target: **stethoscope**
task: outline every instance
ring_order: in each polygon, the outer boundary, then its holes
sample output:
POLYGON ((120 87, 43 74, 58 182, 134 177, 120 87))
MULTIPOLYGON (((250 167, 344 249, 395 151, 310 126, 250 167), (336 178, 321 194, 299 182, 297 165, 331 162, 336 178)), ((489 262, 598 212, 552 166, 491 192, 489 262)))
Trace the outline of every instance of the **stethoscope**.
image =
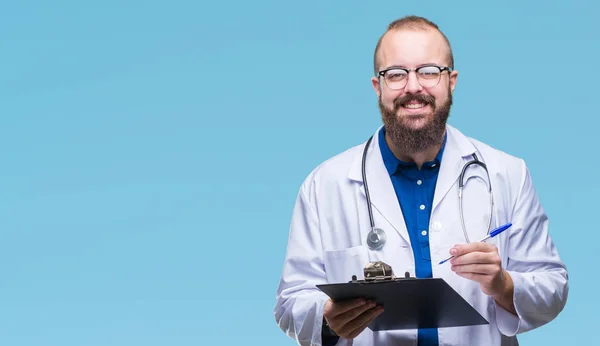
MULTIPOLYGON (((371 229, 367 236, 367 245, 372 250, 377 250, 382 248, 386 242, 387 238, 386 234, 384 230, 375 226, 367 180, 366 175, 366 158, 368 149, 373 137, 372 135, 368 140, 363 151, 362 164, 362 175, 368 210, 371 229)), ((493 204, 493 198, 491 182, 486 164, 479 160, 476 154, 472 153, 473 159, 465 164, 462 169, 459 179, 459 208, 461 223, 466 242, 471 243, 467 233, 463 213, 463 199, 464 177, 466 170, 473 165, 479 165, 485 170, 487 178, 490 201, 490 215, 487 232, 489 235, 492 220, 493 204)))

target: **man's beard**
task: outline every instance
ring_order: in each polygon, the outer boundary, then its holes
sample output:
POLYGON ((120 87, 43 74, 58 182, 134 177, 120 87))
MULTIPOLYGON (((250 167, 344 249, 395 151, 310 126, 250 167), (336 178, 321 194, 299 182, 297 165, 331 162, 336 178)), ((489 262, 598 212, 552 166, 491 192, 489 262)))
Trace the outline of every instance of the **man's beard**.
POLYGON ((431 95, 410 94, 394 100, 394 109, 391 110, 384 106, 379 97, 379 106, 387 136, 398 150, 404 154, 410 155, 424 151, 433 146, 440 146, 443 141, 443 136, 445 132, 447 120, 449 116, 452 103, 452 93, 448 89, 448 98, 445 103, 436 109, 435 100, 431 95), (401 105, 414 100, 431 106, 433 113, 433 119, 426 123, 422 128, 416 129, 411 128, 404 123, 402 119, 398 119, 397 111, 403 107, 401 105))

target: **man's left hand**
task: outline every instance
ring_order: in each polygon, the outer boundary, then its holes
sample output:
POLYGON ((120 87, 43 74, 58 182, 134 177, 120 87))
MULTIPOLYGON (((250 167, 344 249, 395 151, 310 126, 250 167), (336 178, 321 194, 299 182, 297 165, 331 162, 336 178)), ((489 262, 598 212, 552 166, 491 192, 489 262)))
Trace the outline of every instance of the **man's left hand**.
POLYGON ((509 273, 503 269, 500 257, 496 246, 492 244, 483 242, 474 242, 472 243, 457 245, 450 250, 450 254, 456 256, 450 261, 452 270, 462 277, 479 283, 482 290, 486 295, 491 296, 501 305, 507 310, 515 313, 513 299, 514 288, 512 279, 509 273))

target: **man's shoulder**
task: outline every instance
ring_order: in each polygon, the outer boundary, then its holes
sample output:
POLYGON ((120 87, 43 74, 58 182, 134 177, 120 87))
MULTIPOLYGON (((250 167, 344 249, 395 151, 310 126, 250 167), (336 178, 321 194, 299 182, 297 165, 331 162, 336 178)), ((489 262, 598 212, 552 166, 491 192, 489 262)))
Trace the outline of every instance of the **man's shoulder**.
POLYGON ((354 165, 360 164, 360 160, 365 144, 364 142, 363 142, 338 153, 322 162, 312 169, 304 181, 304 185, 317 182, 322 183, 340 182, 347 179, 350 171, 354 165))
POLYGON ((502 150, 489 144, 477 139, 471 138, 469 139, 475 144, 479 151, 480 151, 485 155, 494 157, 494 160, 507 163, 519 164, 520 165, 523 161, 523 159, 519 157, 502 150))
POLYGON ((498 148, 479 139, 468 136, 461 133, 454 129, 461 136, 463 136, 470 141, 479 153, 479 159, 483 161, 486 165, 490 174, 496 173, 505 176, 511 180, 514 179, 521 181, 526 173, 527 167, 526 163, 523 158, 520 157, 498 148))
POLYGON ((485 157, 493 158, 493 161, 500 162, 507 164, 513 164, 520 165, 523 163, 523 159, 519 157, 502 150, 478 139, 464 134, 454 127, 448 126, 454 134, 456 136, 462 136, 470 141, 484 157, 483 160, 485 160, 485 157))

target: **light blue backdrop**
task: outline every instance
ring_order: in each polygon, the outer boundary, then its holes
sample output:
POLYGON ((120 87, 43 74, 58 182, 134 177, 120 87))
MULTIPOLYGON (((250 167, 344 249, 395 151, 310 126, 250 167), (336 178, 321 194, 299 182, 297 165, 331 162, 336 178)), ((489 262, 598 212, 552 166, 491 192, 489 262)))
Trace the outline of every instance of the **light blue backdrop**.
POLYGON ((522 345, 592 344, 598 323, 598 271, 594 265, 599 243, 597 142, 600 28, 598 2, 487 2, 347 1, 222 1, 108 1, 13 1, 0 6, 0 344, 13 346, 182 345, 294 345, 276 326, 272 312, 287 239, 291 210, 301 181, 319 162, 365 140, 381 122, 370 80, 374 45, 390 20, 409 14, 424 15, 438 23, 450 38, 460 76, 450 123, 472 136, 526 160, 551 221, 551 233, 570 272, 571 294, 565 311, 551 324, 520 337, 522 345))

